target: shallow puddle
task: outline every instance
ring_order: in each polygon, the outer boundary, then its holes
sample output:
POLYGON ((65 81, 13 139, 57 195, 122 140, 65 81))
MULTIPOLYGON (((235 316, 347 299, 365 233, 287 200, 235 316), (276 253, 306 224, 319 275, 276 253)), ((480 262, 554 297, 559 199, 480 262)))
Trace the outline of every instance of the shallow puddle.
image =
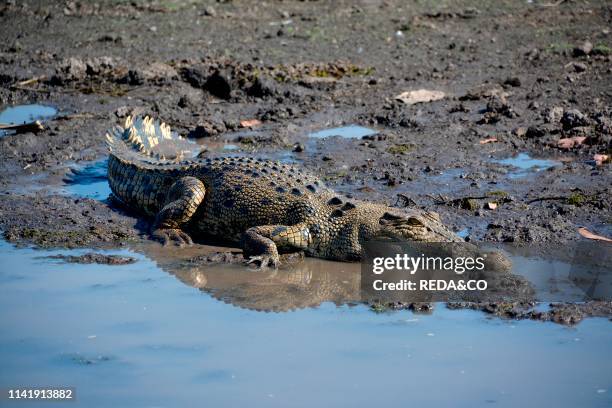
POLYGON ((357 125, 350 125, 348 126, 338 127, 326 129, 311 133, 308 136, 312 138, 323 138, 337 136, 345 138, 358 138, 379 133, 377 130, 372 129, 365 127, 357 125))
POLYGON ((108 183, 107 170, 108 160, 102 160, 77 169, 73 169, 71 174, 65 178, 64 182, 66 183, 64 190, 71 195, 99 200, 105 200, 112 192, 108 183))
POLYGON ((470 232, 469 228, 465 228, 461 230, 457 232, 456 231, 456 235, 462 238, 465 238, 469 236, 470 232))
POLYGON ((495 162, 504 165, 509 166, 513 169, 508 172, 508 178, 521 178, 540 171, 546 170, 550 168, 563 165, 558 161, 532 158, 528 153, 520 153, 515 157, 499 160, 495 160, 495 162))
MULTIPOLYGON (((9 107, 0 112, 0 124, 20 124, 29 123, 38 120, 48 119, 56 115, 58 111, 54 108, 49 106, 35 104, 29 105, 21 105, 9 107)), ((0 136, 7 134, 11 131, 6 129, 6 131, 0 130, 0 136)))
POLYGON ((492 404, 499 406, 611 406, 610 377, 612 333, 608 319, 588 319, 573 329, 545 322, 488 320, 482 313, 464 310, 452 311, 439 304, 431 315, 402 312, 376 314, 363 305, 334 305, 332 300, 315 307, 294 307, 292 312, 265 313, 229 300, 240 292, 240 287, 255 289, 242 293, 242 301, 274 295, 290 298, 311 281, 314 293, 323 293, 322 276, 326 274, 348 289, 353 286, 351 266, 343 269, 336 263, 308 260, 302 272, 283 275, 291 281, 258 290, 257 283, 279 279, 269 272, 246 271, 238 266, 197 268, 202 276, 165 272, 161 267, 171 264, 172 253, 147 252, 155 261, 132 251, 115 251, 111 253, 136 257, 138 263, 121 266, 61 264, 41 257, 59 254, 81 254, 86 251, 45 251, 15 248, 0 241, 0 386, 61 385, 76 387, 77 407, 142 406, 170 407, 192 405, 194 400, 206 401, 206 406, 252 406, 285 407, 339 406, 370 407, 408 401, 418 406, 468 406, 492 404), (205 289, 208 284, 226 292, 221 301, 191 286, 205 289), (444 392, 432 392, 432 384, 444 384, 444 392), (273 291, 284 286, 292 290, 273 291))

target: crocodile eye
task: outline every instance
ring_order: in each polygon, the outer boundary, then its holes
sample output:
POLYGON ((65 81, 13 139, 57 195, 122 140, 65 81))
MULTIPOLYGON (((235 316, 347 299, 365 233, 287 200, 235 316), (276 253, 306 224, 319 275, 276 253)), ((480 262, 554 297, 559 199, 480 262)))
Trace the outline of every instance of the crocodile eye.
POLYGON ((389 213, 390 212, 385 212, 381 218, 379 219, 379 223, 382 225, 386 224, 390 224, 391 222, 396 221, 403 219, 401 216, 399 216, 389 213))
POLYGON ((418 226, 425 226, 424 222, 420 219, 416 217, 409 217, 407 220, 407 221, 409 225, 418 226))

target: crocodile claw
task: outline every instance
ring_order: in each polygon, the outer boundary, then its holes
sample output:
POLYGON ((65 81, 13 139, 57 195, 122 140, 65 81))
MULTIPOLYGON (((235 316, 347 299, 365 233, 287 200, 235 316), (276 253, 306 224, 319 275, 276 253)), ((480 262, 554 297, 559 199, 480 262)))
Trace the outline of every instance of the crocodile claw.
POLYGON ((246 263, 247 265, 254 264, 259 264, 257 269, 264 269, 270 267, 274 268, 274 269, 278 268, 280 261, 278 257, 267 255, 261 255, 259 256, 253 256, 249 257, 249 259, 246 263))
POLYGON ((182 247, 186 245, 191 246, 193 242, 190 236, 181 230, 179 229, 157 229, 152 232, 152 236, 159 241, 165 246, 170 243, 174 243, 179 246, 182 247))

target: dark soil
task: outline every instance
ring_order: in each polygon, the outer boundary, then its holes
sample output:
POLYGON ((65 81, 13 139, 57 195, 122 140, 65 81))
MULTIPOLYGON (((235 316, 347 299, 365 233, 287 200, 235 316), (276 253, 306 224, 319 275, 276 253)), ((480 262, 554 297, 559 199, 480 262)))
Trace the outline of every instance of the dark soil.
POLYGON ((49 256, 47 258, 59 260, 67 263, 90 264, 121 265, 130 264, 136 262, 136 258, 117 255, 108 255, 99 253, 89 252, 80 256, 70 255, 64 255, 64 254, 49 256))

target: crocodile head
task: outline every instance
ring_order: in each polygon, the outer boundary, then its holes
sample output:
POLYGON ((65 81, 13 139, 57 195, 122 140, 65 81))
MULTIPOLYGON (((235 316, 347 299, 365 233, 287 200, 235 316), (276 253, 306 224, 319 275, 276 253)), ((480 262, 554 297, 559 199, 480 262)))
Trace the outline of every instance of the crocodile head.
POLYGON ((511 271, 512 263, 503 253, 496 251, 484 251, 471 243, 467 243, 444 225, 437 213, 428 211, 420 212, 405 212, 395 209, 389 209, 378 219, 379 229, 373 234, 371 238, 390 238, 407 241, 430 243, 464 243, 460 245, 437 246, 436 250, 448 251, 448 253, 457 256, 485 257, 485 266, 488 271, 511 271))
POLYGON ((330 216, 319 223, 315 222, 309 226, 309 254, 324 258, 342 260, 361 260, 364 255, 364 244, 373 241, 392 239, 400 241, 423 242, 465 242, 444 225, 437 213, 396 209, 379 204, 356 201, 352 203, 341 203, 340 199, 330 200, 331 204, 328 210, 330 216), (342 210, 333 207, 343 205, 342 210))
POLYGON ((462 242, 464 241, 443 224, 438 214, 434 212, 403 212, 395 209, 391 209, 383 214, 378 220, 379 228, 373 237, 389 237, 404 240, 423 242, 462 242))

